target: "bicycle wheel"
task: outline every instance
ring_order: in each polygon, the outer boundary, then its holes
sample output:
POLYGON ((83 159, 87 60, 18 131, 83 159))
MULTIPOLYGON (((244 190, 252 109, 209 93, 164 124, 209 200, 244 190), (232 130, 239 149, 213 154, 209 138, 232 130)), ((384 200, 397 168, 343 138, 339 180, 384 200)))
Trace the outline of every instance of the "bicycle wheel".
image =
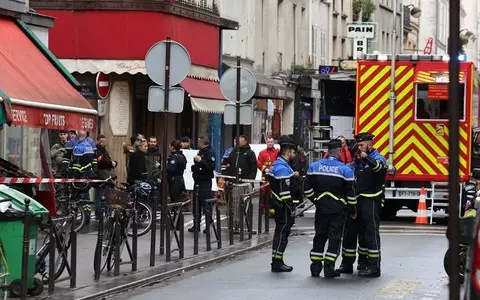
POLYGON ((75 206, 77 207, 71 209, 71 213, 75 216, 76 221, 74 230, 78 233, 79 232, 81 231, 86 224, 86 215, 84 210, 83 207, 79 206, 75 206))
MULTIPOLYGON (((40 250, 37 254, 36 265, 36 274, 40 275, 41 279, 44 284, 48 284, 49 278, 49 251, 48 246, 51 236, 52 235, 48 235, 45 239, 44 244, 40 250)), ((64 257, 62 255, 62 247, 59 240, 56 243, 55 263, 54 271, 55 269, 54 278, 55 280, 59 278, 64 271, 66 266, 66 262, 64 257)), ((68 255, 68 250, 65 250, 66 254, 68 255)), ((61 241, 63 241, 63 238, 61 236, 61 241)))
POLYGON ((101 269, 100 267, 100 272, 102 272, 105 268, 106 267, 108 262, 111 258, 111 252, 113 251, 114 247, 114 221, 112 218, 108 218, 105 224, 104 233, 102 244, 101 255, 100 259, 101 259, 100 263, 101 269))
MULTIPOLYGON (((152 224, 152 210, 150 206, 146 203, 142 201, 138 201, 136 205, 137 211, 137 222, 138 226, 137 235, 139 237, 144 235, 150 231, 152 224)), ((132 228, 133 222, 133 216, 132 219, 131 217, 127 226, 128 230, 127 235, 132 238, 133 234, 132 228)))

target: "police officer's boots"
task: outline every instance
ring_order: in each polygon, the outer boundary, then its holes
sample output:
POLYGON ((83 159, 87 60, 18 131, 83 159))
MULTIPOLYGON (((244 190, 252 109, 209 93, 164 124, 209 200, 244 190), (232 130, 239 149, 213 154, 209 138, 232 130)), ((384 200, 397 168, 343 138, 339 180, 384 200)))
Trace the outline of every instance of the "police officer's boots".
POLYGON ((279 273, 282 272, 289 272, 293 271, 293 267, 291 266, 286 265, 283 260, 273 259, 271 265, 271 272, 279 273))
POLYGON ((324 277, 327 278, 333 278, 341 276, 341 274, 336 270, 335 269, 335 262, 333 261, 325 261, 324 266, 324 277))
POLYGON ((342 274, 353 274, 353 264, 348 263, 344 261, 342 261, 342 265, 341 263, 340 268, 336 269, 335 271, 342 274))
POLYGON ((322 262, 318 261, 320 262, 313 262, 310 267, 311 272, 311 276, 314 277, 319 277, 321 272, 323 268, 323 266, 322 262))

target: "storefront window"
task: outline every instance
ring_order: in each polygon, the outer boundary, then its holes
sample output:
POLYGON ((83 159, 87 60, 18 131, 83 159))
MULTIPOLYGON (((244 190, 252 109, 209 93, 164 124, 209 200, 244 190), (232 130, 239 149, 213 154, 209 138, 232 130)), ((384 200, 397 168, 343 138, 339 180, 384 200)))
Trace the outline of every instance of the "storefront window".
POLYGON ((20 168, 32 173, 37 176, 43 176, 45 172, 42 172, 42 154, 40 150, 40 145, 43 144, 45 149, 43 157, 44 165, 50 166, 49 144, 47 130, 38 128, 32 128, 17 126, 5 127, 0 132, 0 157, 19 167, 20 168), (44 136, 44 143, 39 143, 43 132, 44 136))
MULTIPOLYGON (((415 112, 416 116, 416 120, 448 120, 448 100, 449 96, 448 91, 448 83, 420 83, 416 85, 416 108, 415 112)), ((461 119, 464 119, 465 113, 464 109, 465 107, 465 84, 461 83, 460 86, 460 95, 458 103, 460 110, 461 119)))

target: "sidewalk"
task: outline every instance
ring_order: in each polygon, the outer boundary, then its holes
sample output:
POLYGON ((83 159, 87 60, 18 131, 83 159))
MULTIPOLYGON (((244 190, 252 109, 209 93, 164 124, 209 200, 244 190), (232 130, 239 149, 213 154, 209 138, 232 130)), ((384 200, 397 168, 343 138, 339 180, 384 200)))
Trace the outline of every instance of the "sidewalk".
MULTIPOLYGON (((71 291, 69 287, 69 281, 60 282, 55 284, 55 291, 52 295, 48 295, 48 286, 45 286, 45 290, 42 296, 36 297, 38 299, 101 299, 108 295, 118 293, 143 285, 159 281, 208 264, 225 260, 242 253, 260 248, 269 244, 272 237, 272 221, 270 225, 270 234, 253 235, 252 240, 248 240, 248 232, 244 234, 245 241, 240 243, 238 234, 234 234, 234 244, 229 246, 228 221, 224 211, 221 215, 222 231, 222 249, 217 249, 216 239, 212 229, 211 239, 212 243, 212 251, 206 252, 206 234, 199 232, 199 255, 193 256, 194 234, 186 230, 193 225, 192 215, 185 215, 185 248, 184 259, 178 259, 178 251, 171 254, 171 262, 165 262, 165 255, 159 255, 160 244, 159 237, 159 230, 157 225, 156 253, 155 266, 150 268, 150 232, 143 236, 138 238, 138 254, 137 271, 132 273, 130 264, 120 265, 120 276, 114 277, 112 271, 103 270, 99 282, 94 282, 93 260, 97 237, 96 227, 98 223, 92 219, 90 226, 82 231, 78 236, 77 263, 77 287, 71 291)), ((257 231, 258 200, 254 201, 254 213, 253 230, 257 231)), ((122 261, 129 261, 128 253, 125 247, 122 253, 122 261)), ((175 239, 172 233, 172 249, 177 248, 175 239)), ((61 278, 68 275, 66 269, 61 278)), ((202 221, 202 231, 205 225, 202 221)), ((131 237, 129 241, 131 246, 131 237)))

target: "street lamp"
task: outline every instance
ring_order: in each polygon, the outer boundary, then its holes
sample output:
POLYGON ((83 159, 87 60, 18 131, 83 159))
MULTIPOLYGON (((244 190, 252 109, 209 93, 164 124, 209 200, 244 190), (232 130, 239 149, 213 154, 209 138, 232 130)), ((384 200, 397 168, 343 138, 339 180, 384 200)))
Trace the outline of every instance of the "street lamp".
MULTIPOLYGON (((393 10, 392 31, 391 40, 392 46, 391 69, 391 76, 390 95, 389 99, 390 103, 389 116, 389 149, 388 156, 389 164, 388 169, 389 173, 394 173, 393 159, 394 149, 394 119, 395 115, 394 112, 396 99, 395 90, 395 83, 396 61, 396 33, 397 15, 398 1, 394 0, 393 10)), ((412 17, 417 18, 421 16, 421 10, 412 4, 411 4, 406 7, 411 7, 410 13, 412 17)))

